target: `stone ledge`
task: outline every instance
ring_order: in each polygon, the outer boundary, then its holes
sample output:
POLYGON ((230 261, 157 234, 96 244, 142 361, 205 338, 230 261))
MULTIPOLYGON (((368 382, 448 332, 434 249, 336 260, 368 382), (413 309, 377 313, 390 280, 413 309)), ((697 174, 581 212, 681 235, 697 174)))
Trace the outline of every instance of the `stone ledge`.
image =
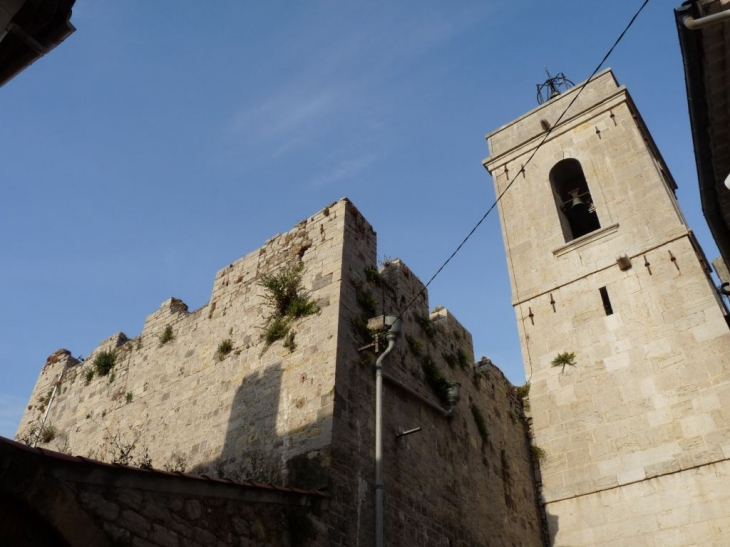
POLYGON ((552 251, 556 257, 561 256, 573 250, 608 236, 618 231, 619 223, 615 223, 611 225, 600 229, 575 239, 564 245, 552 251))

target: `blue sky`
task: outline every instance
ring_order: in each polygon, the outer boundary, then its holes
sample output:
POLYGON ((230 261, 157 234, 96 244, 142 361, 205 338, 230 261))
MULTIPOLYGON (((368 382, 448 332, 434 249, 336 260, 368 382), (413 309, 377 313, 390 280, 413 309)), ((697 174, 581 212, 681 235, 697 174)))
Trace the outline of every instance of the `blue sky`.
MULTIPOLYGON (((432 275, 494 200, 492 181, 480 163, 488 154, 484 135, 536 106, 534 85, 544 80, 543 65, 577 82, 586 79, 642 2, 440 1, 174 2, 77 0, 72 20, 78 30, 66 42, 0 89, 0 148, 3 152, 4 195, 0 201, 0 289, 4 306, 0 322, 0 435, 11 437, 46 357, 61 347, 86 356, 100 341, 119 330, 136 337, 146 317, 171 295, 183 299, 192 310, 209 301, 214 272, 342 196, 350 197, 378 232, 380 256, 401 257, 424 282, 432 275)), ((700 211, 681 60, 671 3, 651 2, 609 61, 620 83, 627 85, 679 185, 680 204, 710 258, 717 254, 700 211)), ((491 216, 430 288, 430 305, 446 305, 474 335, 476 357, 488 355, 517 384, 524 380, 497 214, 491 216)))

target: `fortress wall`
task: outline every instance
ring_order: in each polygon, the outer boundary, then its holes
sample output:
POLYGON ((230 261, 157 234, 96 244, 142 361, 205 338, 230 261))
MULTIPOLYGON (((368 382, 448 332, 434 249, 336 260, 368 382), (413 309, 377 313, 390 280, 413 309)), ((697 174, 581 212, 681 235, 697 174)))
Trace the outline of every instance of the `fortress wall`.
MULTIPOLYGON (((289 458, 330 447, 332 409, 345 210, 349 202, 341 200, 301 223, 288 233, 275 236, 261 248, 217 272, 210 302, 191 314, 180 300, 170 299, 147 318, 140 336, 130 340, 120 333, 103 342, 84 363, 68 366, 46 423, 56 429, 56 438, 47 446, 111 462, 132 445, 129 456, 134 463, 147 453, 155 467, 174 466, 232 476, 251 476, 275 482, 287 477, 289 458), (276 272, 281 266, 303 262, 303 287, 322 310, 316 314, 294 322, 296 348, 292 352, 278 341, 265 351, 261 336, 268 312, 259 281, 261 274, 276 272), (117 363, 109 377, 94 376, 88 384, 84 378, 96 355, 107 348, 116 350, 117 363), (216 355, 219 344, 228 338, 233 342, 233 351, 221 359, 216 355), (169 325, 175 338, 162 345, 160 337, 169 325)), ((67 361, 62 359, 44 366, 17 434, 22 439, 41 418, 44 405, 40 404, 67 361)))
MULTIPOLYGON (((541 533, 532 461, 520 397, 499 370, 487 360, 475 368, 471 335, 443 306, 429 312, 428 296, 420 280, 398 259, 376 268, 376 234, 354 205, 344 199, 267 242, 265 246, 217 272, 210 303, 191 313, 180 300, 170 299, 148 317, 140 336, 129 341, 121 332, 104 341, 83 364, 62 352, 43 369, 32 400, 44 394, 65 365, 69 365, 47 421, 57 429, 57 438, 43 445, 85 456, 140 465, 148 455, 154 468, 184 468, 195 473, 287 483, 306 488, 326 489, 331 497, 326 518, 331 545, 371 544, 374 533, 374 362, 385 346, 369 347, 367 319, 381 314, 402 315, 404 327, 394 351, 384 359, 386 373, 441 408, 447 407, 433 379, 461 382, 461 400, 450 418, 387 380, 384 385, 385 541, 395 545, 539 545, 541 533), (317 314, 297 321, 294 351, 276 341, 266 352, 260 336, 267 312, 259 277, 300 260, 304 263, 303 285, 322 310, 317 314), (111 376, 95 377, 87 384, 84 376, 95 356, 112 347, 119 358, 111 376), (235 350, 221 359, 215 354, 219 344, 230 337, 235 350), (162 345, 161 337, 169 325, 175 338, 162 345), (397 439, 397 432, 418 427, 422 431, 397 439)), ((36 405, 25 414, 18 434, 22 437, 43 416, 36 405)))
MULTIPOLYGON (((487 363, 484 372, 475 371, 471 334, 442 306, 429 313, 428 292, 413 300, 424 288, 420 280, 398 259, 380 269, 380 281, 367 278, 366 269, 375 267, 375 255, 350 256, 345 261, 350 267, 350 279, 343 278, 342 310, 344 323, 363 312, 358 293, 366 292, 377 301, 378 312, 397 316, 410 302, 414 302, 403 315, 404 327, 393 351, 384 360, 384 372, 435 403, 445 407, 425 378, 422 362, 429 357, 445 380, 460 382, 462 395, 452 418, 447 418, 388 381, 384 382, 383 452, 386 545, 517 545, 532 546, 541 544, 540 520, 537 507, 531 456, 519 397, 498 368, 487 363), (472 405, 483 420, 485 438, 480 435, 472 405), (421 431, 398 439, 397 432, 422 427, 421 431)), ((363 345, 351 328, 341 328, 336 381, 332 466, 333 488, 330 506, 330 541, 332 545, 370 545, 374 540, 374 418, 375 407, 374 356, 370 350, 358 351, 363 345)), ((356 245, 345 245, 346 256, 356 245)))

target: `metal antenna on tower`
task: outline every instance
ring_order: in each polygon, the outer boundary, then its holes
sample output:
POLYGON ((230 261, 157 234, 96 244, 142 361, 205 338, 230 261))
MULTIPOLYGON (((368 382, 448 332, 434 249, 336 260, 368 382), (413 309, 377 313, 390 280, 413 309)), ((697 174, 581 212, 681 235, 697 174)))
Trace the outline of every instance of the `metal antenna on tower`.
POLYGON ((568 89, 574 86, 573 82, 568 79, 562 72, 557 74, 556 76, 551 76, 546 65, 544 68, 548 78, 543 84, 537 84, 537 98, 538 104, 542 104, 552 99, 568 89))

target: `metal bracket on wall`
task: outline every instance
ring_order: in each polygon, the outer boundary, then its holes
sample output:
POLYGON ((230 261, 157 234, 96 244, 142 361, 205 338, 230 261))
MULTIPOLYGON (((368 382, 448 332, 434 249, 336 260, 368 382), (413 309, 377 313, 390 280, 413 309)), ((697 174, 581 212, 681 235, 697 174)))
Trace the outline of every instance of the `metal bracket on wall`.
POLYGON ((402 427, 399 427, 398 432, 396 435, 397 438, 405 437, 405 436, 422 431, 420 425, 419 427, 413 428, 409 430, 405 430, 404 431, 402 427))

